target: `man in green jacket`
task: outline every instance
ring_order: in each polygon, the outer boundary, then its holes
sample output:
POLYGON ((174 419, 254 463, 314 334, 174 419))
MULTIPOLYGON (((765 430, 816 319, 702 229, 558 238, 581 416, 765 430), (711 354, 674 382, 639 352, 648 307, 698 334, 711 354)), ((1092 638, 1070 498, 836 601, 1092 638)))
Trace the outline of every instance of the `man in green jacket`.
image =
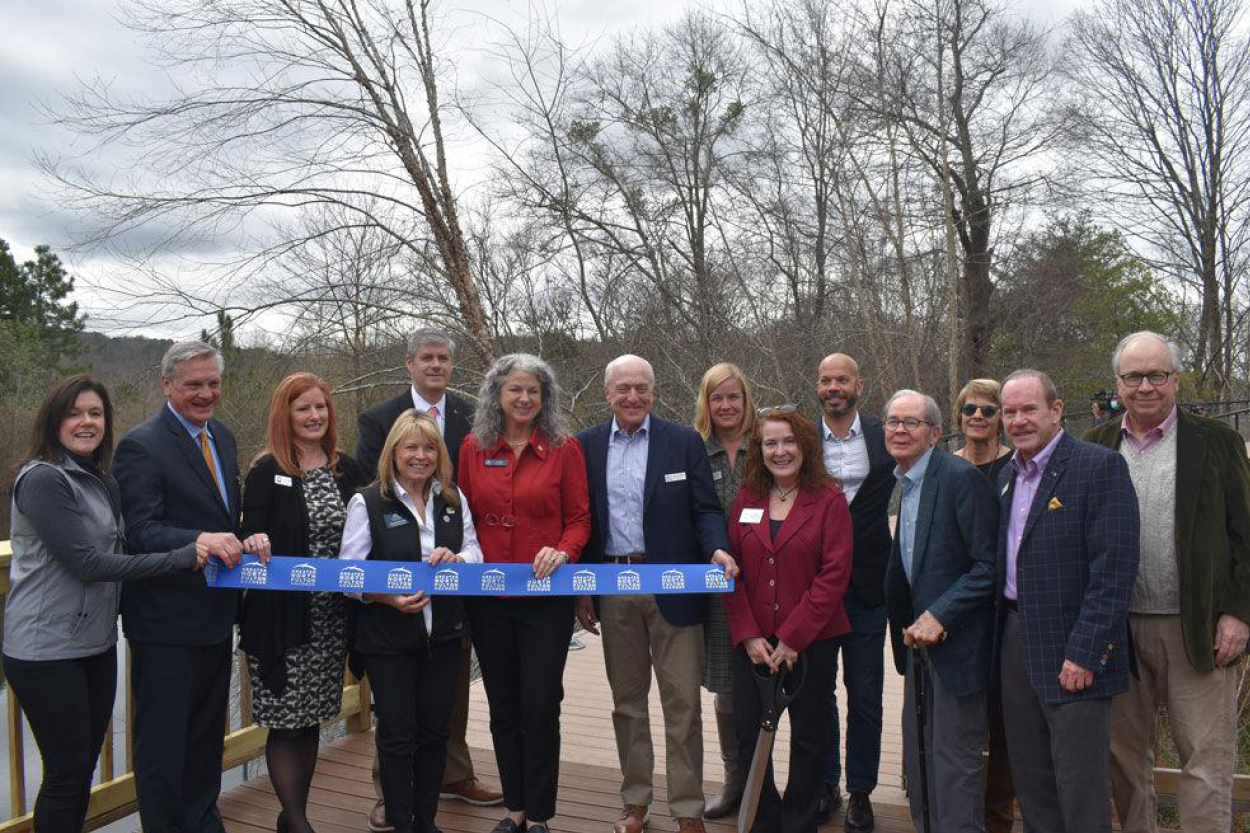
POLYGON ((1246 647, 1250 617, 1250 472, 1244 440, 1225 423, 1179 411, 1175 403, 1179 382, 1179 352, 1176 345, 1156 333, 1138 332, 1124 338, 1113 353, 1112 366, 1125 415, 1090 430, 1085 439, 1119 450, 1128 463, 1139 501, 1141 522, 1140 565, 1130 604, 1130 624, 1140 676, 1112 703, 1112 792, 1123 830, 1133 833, 1156 833, 1157 801, 1153 778, 1157 707, 1165 703, 1181 760, 1179 799, 1181 829, 1199 831, 1229 831, 1237 718, 1234 667, 1246 647))

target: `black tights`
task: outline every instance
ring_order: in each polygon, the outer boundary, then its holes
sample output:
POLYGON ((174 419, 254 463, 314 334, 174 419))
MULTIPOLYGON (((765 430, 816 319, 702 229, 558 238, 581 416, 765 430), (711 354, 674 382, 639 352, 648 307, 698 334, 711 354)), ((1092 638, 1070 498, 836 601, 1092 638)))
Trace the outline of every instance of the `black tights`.
POLYGON ((319 746, 319 725, 313 725, 297 729, 270 729, 267 740, 265 753, 270 778, 292 833, 310 833, 312 829, 306 817, 307 802, 316 765, 319 746))

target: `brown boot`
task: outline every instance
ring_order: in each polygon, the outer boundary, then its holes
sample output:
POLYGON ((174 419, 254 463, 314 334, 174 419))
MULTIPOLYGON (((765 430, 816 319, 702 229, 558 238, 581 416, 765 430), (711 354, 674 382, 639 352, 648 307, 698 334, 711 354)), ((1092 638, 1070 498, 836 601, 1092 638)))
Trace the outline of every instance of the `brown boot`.
POLYGON ((739 755, 738 739, 734 729, 732 713, 716 711, 716 716, 718 735, 725 774, 724 783, 720 792, 712 797, 706 804, 704 817, 708 819, 717 819, 727 817, 738 808, 744 790, 746 774, 739 755))

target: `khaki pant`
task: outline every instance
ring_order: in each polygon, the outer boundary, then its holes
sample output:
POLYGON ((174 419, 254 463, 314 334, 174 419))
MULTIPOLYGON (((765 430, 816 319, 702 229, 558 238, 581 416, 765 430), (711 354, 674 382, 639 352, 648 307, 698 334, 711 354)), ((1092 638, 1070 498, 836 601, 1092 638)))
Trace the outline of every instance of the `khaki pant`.
POLYGON ((703 751, 700 688, 703 673, 704 649, 702 626, 675 627, 665 620, 652 595, 601 597, 600 608, 606 671, 614 702, 613 721, 622 775, 621 798, 627 804, 650 806, 653 796, 654 753, 652 748, 648 702, 653 668, 658 682, 665 727, 669 807, 674 818, 701 818, 704 810, 703 781, 703 751))
POLYGON ((1180 616, 1130 615, 1130 621, 1141 679, 1131 679, 1129 691, 1113 699, 1111 779, 1114 799, 1123 830, 1129 833, 1155 833, 1157 826, 1157 802, 1154 779, 1157 715, 1160 704, 1167 706, 1169 725, 1179 753, 1181 771, 1178 799, 1181 827, 1186 833, 1225 832, 1231 828, 1231 802, 1236 735, 1235 677, 1233 667, 1202 673, 1195 670, 1184 652, 1180 616))
MULTIPOLYGON (((449 721, 449 732, 446 761, 442 785, 454 784, 475 776, 466 740, 469 705, 469 695, 472 647, 464 647, 462 651, 461 666, 458 672, 457 687, 449 721)), ((372 772, 373 781, 376 795, 381 800, 382 794, 379 767, 375 750, 372 772)))

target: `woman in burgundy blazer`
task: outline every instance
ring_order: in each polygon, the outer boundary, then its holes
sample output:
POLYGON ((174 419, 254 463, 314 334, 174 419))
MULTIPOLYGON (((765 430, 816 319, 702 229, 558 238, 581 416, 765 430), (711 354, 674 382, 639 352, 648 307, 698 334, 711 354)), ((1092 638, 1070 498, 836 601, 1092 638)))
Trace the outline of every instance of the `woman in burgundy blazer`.
POLYGON ((822 695, 830 689, 836 669, 835 637, 851 631, 842 603, 851 573, 853 531, 847 503, 838 483, 825 472, 817 430, 807 418, 791 408, 762 411, 748 447, 744 482, 728 518, 731 546, 742 572, 725 606, 735 652, 733 674, 734 719, 743 760, 752 757, 763 710, 753 666, 766 666, 771 673, 803 664, 806 678, 801 691, 789 706, 791 725, 790 775, 784 799, 779 795, 769 768, 751 833, 814 833, 825 757, 825 739, 822 695))

